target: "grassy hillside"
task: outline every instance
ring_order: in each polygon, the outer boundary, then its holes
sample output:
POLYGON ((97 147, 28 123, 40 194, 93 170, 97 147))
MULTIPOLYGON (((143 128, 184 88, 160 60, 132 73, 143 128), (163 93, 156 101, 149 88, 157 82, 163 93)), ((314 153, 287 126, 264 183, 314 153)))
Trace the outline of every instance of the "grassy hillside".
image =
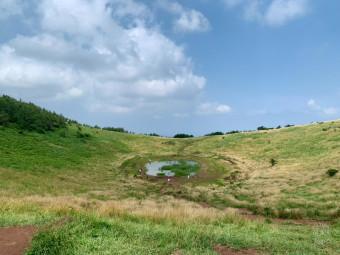
POLYGON ((328 169, 340 169, 340 122, 330 122, 300 127, 293 127, 277 130, 184 139, 174 139, 134 135, 72 125, 51 132, 41 133, 27 131, 23 132, 13 127, 0 127, 0 225, 34 224, 41 227, 41 232, 34 240, 30 254, 215 254, 216 246, 220 245, 235 248, 253 248, 263 254, 339 254, 340 228, 339 224, 340 208, 340 173, 332 177, 326 174, 328 169), (150 178, 138 172, 148 161, 162 159, 166 160, 181 159, 196 160, 200 165, 200 170, 194 178, 177 178, 169 182, 164 178, 150 178), (43 227, 64 218, 64 223, 47 229, 43 227))
POLYGON ((21 101, 15 99, 4 95, 0 97, 0 125, 4 126, 8 126, 20 128, 22 130, 37 131, 41 133, 48 131, 52 131, 62 127, 66 128, 67 119, 62 116, 52 112, 46 110, 37 106, 32 103, 28 103, 21 101))

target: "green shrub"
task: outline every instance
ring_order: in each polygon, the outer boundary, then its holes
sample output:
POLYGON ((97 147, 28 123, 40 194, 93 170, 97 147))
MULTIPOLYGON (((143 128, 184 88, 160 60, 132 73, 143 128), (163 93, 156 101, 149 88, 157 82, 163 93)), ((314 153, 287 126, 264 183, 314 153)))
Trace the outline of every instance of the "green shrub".
POLYGON ((156 133, 151 133, 146 135, 149 135, 147 136, 160 137, 160 135, 156 133))
POLYGON ((194 136, 190 134, 178 133, 180 134, 177 134, 173 137, 176 138, 193 138, 194 136))
POLYGON ((88 133, 82 133, 81 131, 77 130, 76 135, 78 138, 89 138, 92 136, 88 133))
POLYGON ((273 167, 278 163, 277 160, 276 160, 272 158, 270 161, 271 166, 273 167))
POLYGON ((218 132, 214 132, 204 135, 207 136, 217 136, 224 135, 224 133, 219 131, 218 132))
POLYGON ((27 255, 71 255, 75 254, 74 250, 75 250, 74 244, 73 244, 71 235, 65 231, 57 230, 48 230, 50 231, 45 231, 38 234, 33 240, 31 248, 27 255))
POLYGON ((331 177, 335 176, 338 172, 338 170, 336 169, 330 169, 326 171, 328 172, 327 173, 329 177, 331 177))
POLYGON ((123 128, 117 127, 119 128, 113 127, 104 127, 103 130, 117 132, 124 133, 128 133, 128 131, 123 128))
POLYGON ((259 131, 267 130, 271 130, 274 128, 268 128, 264 126, 261 126, 256 129, 259 131))
POLYGON ((238 130, 234 130, 226 132, 226 134, 236 134, 242 132, 238 130))

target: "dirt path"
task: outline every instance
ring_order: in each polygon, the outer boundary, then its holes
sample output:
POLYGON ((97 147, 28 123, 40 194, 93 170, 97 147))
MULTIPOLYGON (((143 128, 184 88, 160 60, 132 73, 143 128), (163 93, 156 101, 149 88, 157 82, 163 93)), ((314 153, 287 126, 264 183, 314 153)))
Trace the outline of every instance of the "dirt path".
POLYGON ((34 234, 38 231, 37 230, 36 228, 32 226, 28 226, 26 227, 16 227, 0 228, 0 255, 22 255, 26 252, 25 251, 29 246, 34 234))

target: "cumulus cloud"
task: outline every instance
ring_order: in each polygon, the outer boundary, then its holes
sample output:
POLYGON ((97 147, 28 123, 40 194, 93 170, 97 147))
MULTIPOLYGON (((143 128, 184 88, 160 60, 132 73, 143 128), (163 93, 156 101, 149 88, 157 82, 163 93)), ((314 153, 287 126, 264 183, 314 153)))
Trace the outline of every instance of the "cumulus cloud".
POLYGON ((230 106, 223 104, 214 103, 206 102, 208 103, 203 103, 198 107, 197 112, 199 114, 225 114, 231 112, 231 110, 232 110, 230 106))
POLYGON ((176 16, 173 26, 174 30, 178 32, 204 32, 210 30, 210 23, 208 19, 200 12, 194 9, 188 9, 179 4, 178 2, 174 1, 163 0, 159 0, 157 5, 166 11, 171 13, 176 16))
POLYGON ((175 29, 179 31, 188 32, 203 32, 209 30, 210 26, 209 22, 205 16, 201 13, 195 10, 191 10, 189 11, 183 12, 180 16, 175 22, 175 29))
POLYGON ((281 26, 291 21, 301 17, 305 15, 308 11, 309 0, 272 0, 268 1, 262 0, 223 0, 223 1, 227 7, 232 8, 239 6, 243 7, 244 16, 246 20, 254 21, 270 26, 281 26))
POLYGON ((340 110, 334 107, 323 107, 319 104, 313 99, 309 99, 311 100, 308 100, 307 105, 309 108, 310 109, 317 112, 327 115, 336 115, 339 111, 340 110))
POLYGON ((188 102, 199 95, 205 86, 206 81, 204 77, 194 73, 192 60, 187 57, 183 49, 162 33, 153 22, 153 17, 149 8, 141 3, 131 0, 37 0, 35 9, 37 26, 27 35, 20 34, 0 45, 0 87, 3 92, 10 91, 16 94, 24 93, 27 98, 33 96, 45 99, 68 100, 75 98, 83 102, 90 111, 102 111, 114 113, 126 113, 152 105, 154 110, 161 109, 160 105, 165 101, 169 107, 171 100, 188 102))
POLYGON ((274 26, 279 26, 284 24, 292 20, 300 17, 305 15, 307 11, 308 7, 307 6, 308 1, 306 0, 274 0, 270 5, 266 11, 264 15, 264 19, 267 24, 274 26))

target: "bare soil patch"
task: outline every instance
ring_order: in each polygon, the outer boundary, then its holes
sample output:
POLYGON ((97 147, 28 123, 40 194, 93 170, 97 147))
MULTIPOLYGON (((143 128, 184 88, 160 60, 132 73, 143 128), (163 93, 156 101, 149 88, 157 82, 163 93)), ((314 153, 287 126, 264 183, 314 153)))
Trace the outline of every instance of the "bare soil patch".
POLYGON ((220 245, 216 245, 214 248, 214 251, 219 254, 222 255, 259 255, 259 253, 254 249, 247 249, 237 250, 230 248, 229 247, 220 245))
POLYGON ((36 227, 30 226, 26 226, 28 227, 16 227, 0 228, 0 255, 23 255, 29 246, 34 235, 37 231, 36 227))

